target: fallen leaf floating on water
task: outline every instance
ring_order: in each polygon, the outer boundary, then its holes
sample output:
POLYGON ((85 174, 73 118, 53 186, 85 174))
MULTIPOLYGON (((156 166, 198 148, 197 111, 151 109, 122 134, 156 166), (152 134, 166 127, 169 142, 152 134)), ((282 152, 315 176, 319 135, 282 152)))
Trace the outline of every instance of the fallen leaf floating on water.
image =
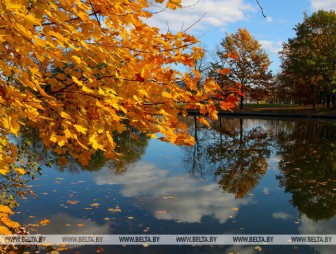
POLYGON ((108 208, 108 211, 111 212, 116 213, 120 213, 121 211, 121 209, 117 206, 114 208, 108 208))
POLYGON ((46 219, 43 220, 38 223, 41 225, 46 225, 50 223, 50 220, 46 219))
POLYGON ((111 219, 109 217, 105 217, 104 220, 106 221, 111 219))
POLYGON ((89 206, 92 206, 97 208, 101 205, 99 203, 94 203, 89 206))
POLYGON ((84 227, 86 225, 84 224, 80 223, 76 225, 79 227, 84 227))
POLYGON ((97 246, 96 252, 99 253, 104 251, 103 247, 99 246, 98 248, 97 246))
POLYGON ((147 244, 143 244, 143 247, 147 248, 148 247, 151 245, 147 244))
POLYGON ((259 246, 256 246, 255 249, 257 251, 261 251, 263 249, 259 246))
POLYGON ((74 200, 68 200, 67 203, 71 205, 74 205, 78 203, 80 201, 74 200))
POLYGON ((240 209, 238 208, 232 208, 233 211, 238 211, 240 209))
POLYGON ((71 227, 71 224, 66 224, 66 227, 71 227))
POLYGON ((92 208, 87 208, 89 207, 85 208, 83 209, 85 210, 92 210, 92 208))
POLYGON ((132 220, 134 220, 134 217, 132 216, 128 216, 127 219, 132 220))

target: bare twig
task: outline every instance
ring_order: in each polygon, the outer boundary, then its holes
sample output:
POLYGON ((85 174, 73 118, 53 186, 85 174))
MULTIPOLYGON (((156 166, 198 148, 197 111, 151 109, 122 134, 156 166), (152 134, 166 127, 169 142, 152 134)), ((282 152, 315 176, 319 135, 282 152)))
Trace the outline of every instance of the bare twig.
POLYGON ((194 26, 201 21, 201 19, 208 13, 205 12, 198 20, 184 30, 183 29, 183 33, 184 33, 190 29, 194 26))
POLYGON ((93 5, 91 1, 90 0, 90 5, 92 9, 97 22, 98 22, 98 23, 101 28, 101 24, 99 18, 98 19, 97 12, 95 10, 93 5))
POLYGON ((256 0, 257 3, 259 7, 264 18, 266 18, 266 15, 264 13, 263 7, 261 6, 258 0, 256 0))
POLYGON ((168 29, 167 32, 168 34, 170 31, 169 24, 167 20, 166 19, 167 29, 168 29))

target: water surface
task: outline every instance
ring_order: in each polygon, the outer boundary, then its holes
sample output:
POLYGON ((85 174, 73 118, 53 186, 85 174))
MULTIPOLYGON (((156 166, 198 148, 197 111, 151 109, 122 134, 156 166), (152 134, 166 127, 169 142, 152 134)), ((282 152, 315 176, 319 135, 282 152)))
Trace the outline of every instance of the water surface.
MULTIPOLYGON (((73 160, 64 168, 55 165, 42 171, 43 175, 29 183, 39 198, 30 197, 20 202, 16 217, 21 223, 32 223, 44 219, 50 219, 50 224, 37 228, 38 233, 59 234, 336 234, 336 130, 334 122, 279 120, 266 120, 235 118, 223 118, 219 121, 213 122, 211 130, 200 125, 195 128, 194 117, 189 117, 187 121, 197 142, 194 147, 179 147, 143 137, 136 142, 124 135, 118 138, 121 152, 125 153, 124 159, 118 162, 109 162, 98 154, 88 168, 82 168, 73 160)), ((158 246, 143 247, 103 246, 106 253, 257 253, 254 245, 249 246, 204 246, 200 247, 158 246)), ((262 246, 262 253, 335 253, 335 246, 262 246)), ((95 253, 96 245, 70 248, 64 253, 95 253)))

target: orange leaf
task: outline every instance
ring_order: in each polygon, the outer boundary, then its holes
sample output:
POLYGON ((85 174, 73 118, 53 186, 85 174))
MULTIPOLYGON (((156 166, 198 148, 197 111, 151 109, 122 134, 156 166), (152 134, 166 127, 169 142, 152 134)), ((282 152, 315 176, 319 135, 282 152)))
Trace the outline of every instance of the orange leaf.
POLYGON ((41 225, 46 225, 50 223, 50 220, 46 219, 43 220, 38 223, 41 225))
POLYGON ((9 232, 9 229, 3 226, 0 226, 0 235, 8 235, 12 234, 10 230, 9 232))
POLYGON ((210 125, 207 120, 203 117, 199 117, 198 120, 202 123, 208 127, 210 127, 210 125))
POLYGON ((6 225, 7 226, 11 228, 16 228, 20 226, 21 225, 17 222, 13 221, 9 218, 6 216, 4 217, 0 217, 0 221, 6 225))
POLYGON ((232 71, 228 68, 223 68, 225 69, 217 70, 217 72, 223 75, 225 75, 231 72, 232 71))
POLYGON ((9 208, 6 206, 0 204, 0 213, 4 213, 11 214, 13 213, 10 208, 9 208))

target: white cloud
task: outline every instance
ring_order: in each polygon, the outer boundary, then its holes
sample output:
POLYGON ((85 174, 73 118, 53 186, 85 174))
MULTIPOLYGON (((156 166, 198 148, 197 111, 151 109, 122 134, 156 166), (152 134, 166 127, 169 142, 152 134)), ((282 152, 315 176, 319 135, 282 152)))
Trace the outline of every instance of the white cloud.
POLYGON ((278 213, 274 213, 273 212, 272 217, 276 219, 280 219, 287 220, 291 218, 291 215, 288 214, 283 212, 276 212, 278 213))
POLYGON ((273 18, 270 16, 269 15, 266 19, 266 20, 268 23, 272 23, 273 22, 273 18))
POLYGON ((315 11, 322 9, 325 10, 336 10, 336 0, 312 0, 311 3, 311 8, 315 11))
POLYGON ((244 0, 185 0, 181 2, 185 8, 174 10, 174 11, 165 9, 152 17, 148 22, 150 25, 158 27, 164 31, 168 29, 174 32, 184 30, 190 26, 194 29, 207 29, 211 26, 218 27, 223 27, 230 23, 232 23, 246 19, 249 12, 255 12, 255 7, 244 0), (205 15, 198 23, 197 21, 205 14, 205 15), (193 25, 196 21, 198 24, 193 25))
POLYGON ((279 50, 280 52, 282 48, 282 41, 277 41, 263 40, 259 40, 260 45, 261 43, 262 48, 269 52, 270 53, 275 54, 279 54, 279 50))
POLYGON ((126 173, 121 176, 115 175, 108 171, 99 171, 95 179, 97 185, 110 184, 121 184, 121 194, 126 197, 139 197, 136 202, 138 207, 151 211, 154 216, 158 219, 169 220, 175 220, 183 222, 201 222, 202 217, 207 216, 212 216, 222 223, 226 222, 230 216, 237 214, 231 209, 237 208, 250 202, 252 200, 240 199, 235 199, 234 194, 223 193, 217 184, 195 179, 181 175, 173 175, 167 170, 160 169, 151 164, 145 163, 140 163, 128 169, 126 173))

